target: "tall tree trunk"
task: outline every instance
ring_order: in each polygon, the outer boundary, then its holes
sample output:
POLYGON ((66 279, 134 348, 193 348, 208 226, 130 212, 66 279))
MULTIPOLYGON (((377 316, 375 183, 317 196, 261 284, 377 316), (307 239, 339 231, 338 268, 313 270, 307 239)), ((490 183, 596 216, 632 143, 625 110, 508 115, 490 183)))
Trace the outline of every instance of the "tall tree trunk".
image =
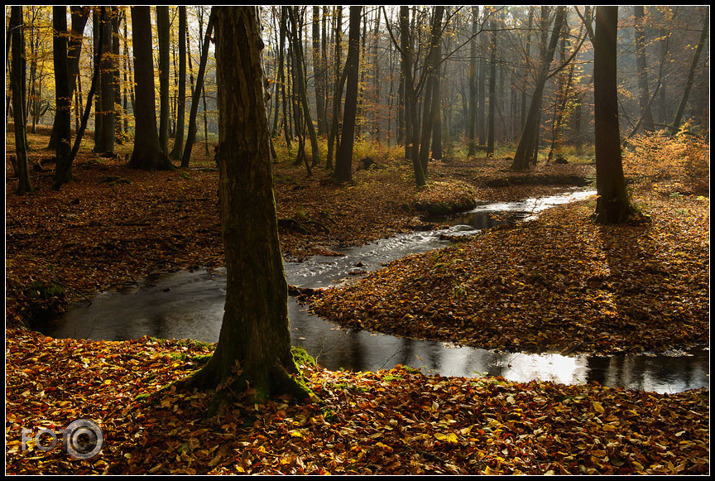
POLYGON ((639 94, 639 101, 642 121, 641 124, 645 131, 654 131, 654 123, 650 107, 650 96, 648 86, 646 55, 644 6, 634 5, 635 50, 638 76, 639 94))
POLYGON ((320 6, 313 6, 312 11, 312 52, 314 79, 314 85, 316 102, 317 116, 318 134, 323 136, 326 132, 326 120, 324 116, 325 109, 323 96, 325 67, 322 62, 321 56, 320 39, 320 6))
POLYGON ((360 26, 362 6, 350 6, 348 54, 346 64, 347 80, 343 121, 343 131, 337 152, 334 178, 340 183, 352 181, 352 160, 354 141, 357 106, 360 51, 360 26))
POLYGON ((479 6, 472 6, 472 37, 470 41, 470 53, 468 77, 469 103, 468 136, 468 149, 467 156, 474 156, 476 153, 476 111, 477 107, 476 84, 477 40, 479 10, 479 6))
MULTIPOLYGON (((525 49, 525 53, 527 61, 526 64, 528 68, 531 63, 531 46, 532 30, 534 15, 534 6, 529 6, 529 15, 528 19, 525 49)), ((521 116, 520 131, 522 130, 526 122, 527 113, 526 102, 527 97, 526 90, 526 85, 524 85, 521 97, 521 105, 520 112, 521 116)), ((527 84, 528 72, 525 68, 524 79, 524 83, 527 84)))
MULTIPOLYGON (((62 165, 68 161, 71 151, 71 94, 68 61, 66 6, 53 6, 53 51, 55 86, 55 92, 56 112, 54 125, 56 130, 57 139, 56 156, 56 165, 62 165)), ((56 173, 60 172, 61 168, 57 168, 56 173)))
POLYGON ((318 165, 319 161, 319 150, 316 131, 313 123, 308 101, 307 94, 306 80, 304 69, 304 57, 302 43, 299 38, 298 19, 298 9, 301 7, 292 7, 289 11, 291 23, 291 31, 293 44, 292 48, 294 55, 294 61, 295 77, 296 83, 294 87, 297 89, 298 99, 301 106, 305 124, 307 127, 311 144, 312 166, 318 165))
POLYGON ((633 211, 628 198, 622 164, 618 115, 617 84, 617 36, 618 6, 598 6, 596 12, 596 27, 594 39, 594 82, 596 177, 598 200, 595 214, 597 222, 605 224, 620 223, 627 221, 633 211))
POLYGON ((123 110, 121 100, 121 80, 119 64, 120 54, 119 29, 122 17, 118 6, 113 6, 109 8, 111 12, 110 18, 112 37, 111 47, 112 61, 112 71, 113 105, 114 119, 115 137, 114 141, 121 146, 124 142, 125 136, 122 119, 127 115, 123 110))
POLYGON ((99 125, 99 130, 95 132, 95 152, 104 156, 110 156, 114 154, 115 123, 114 88, 114 61, 112 55, 112 26, 108 9, 109 7, 105 7, 105 14, 103 18, 99 18, 98 25, 102 32, 101 39, 102 47, 99 55, 100 69, 100 98, 98 99, 101 110, 99 114, 101 121, 99 125))
MULTIPOLYGON (((100 63, 95 61, 93 74, 84 112, 83 112, 79 127, 76 134, 74 144, 70 153, 66 160, 58 161, 56 165, 55 179, 52 188, 56 190, 60 188, 63 184, 69 182, 72 177, 72 167, 73 161, 77 154, 86 129, 97 87, 100 82, 100 63)), ((97 56, 101 59, 102 51, 104 30, 99 28, 98 39, 98 45, 97 56)), ((107 17, 106 8, 108 8, 101 5, 98 17, 98 22, 105 21, 107 17)))
POLYGON ((701 31, 701 35, 698 44, 694 53, 686 82, 685 88, 676 112, 671 131, 671 135, 675 135, 680 127, 687 102, 694 81, 695 73, 697 69, 701 53, 708 37, 709 17, 709 9, 704 16, 704 24, 701 31))
POLYGON ((135 117, 135 137, 134 148, 129 163, 129 167, 147 170, 167 170, 172 169, 173 165, 161 148, 157 131, 154 83, 154 72, 152 54, 151 21, 150 6, 131 6, 134 44, 133 48, 135 72, 136 91, 135 95, 136 101, 134 113, 135 117))
POLYGON ((334 35, 334 45, 335 79, 332 106, 332 113, 331 126, 328 138, 328 147, 326 163, 326 170, 333 170, 333 161, 334 145, 339 144, 339 121, 341 110, 343 83, 344 78, 342 74, 341 62, 342 51, 341 47, 342 37, 342 6, 336 7, 334 35))
POLYGON ((192 150, 196 135, 196 119, 200 97, 204 81, 206 65, 208 57, 209 44, 208 40, 211 36, 214 21, 213 8, 207 24, 205 36, 203 41, 199 67, 189 115, 189 124, 187 136, 181 163, 181 167, 185 168, 189 166, 192 150))
POLYGON ((214 399, 219 401, 230 393, 250 391, 252 398, 263 398, 288 393, 305 399, 309 391, 292 376, 301 374, 292 358, 287 305, 287 287, 278 238, 275 202, 273 194, 268 129, 264 96, 264 79, 260 55, 262 44, 255 7, 214 7, 216 28, 216 49, 219 116, 219 142, 218 153, 220 202, 227 273, 227 290, 223 321, 216 350, 206 365, 191 377, 181 382, 183 386, 218 390, 214 399), (240 90, 229 86, 241 85, 240 90))
POLYGON ((283 58, 285 65, 281 70, 281 92, 283 123, 283 132, 287 148, 292 150, 292 132, 290 127, 291 117, 291 110, 289 107, 289 98, 290 96, 288 91, 289 83, 287 82, 290 60, 285 52, 285 40, 288 36, 287 31, 287 7, 281 7, 280 26, 281 50, 284 52, 283 58))
POLYGON ((29 40, 29 56, 30 60, 29 73, 29 96, 25 96, 28 105, 24 111, 30 115, 32 123, 31 128, 31 133, 35 134, 38 119, 39 105, 39 99, 41 99, 41 83, 38 87, 37 60, 39 57, 38 53, 39 49, 39 37, 34 26, 37 15, 38 7, 30 6, 31 18, 29 40))
POLYGON ((422 171, 426 178, 427 175, 432 132, 434 124, 435 116, 438 112, 439 108, 439 93, 437 87, 437 77, 439 73, 440 53, 439 44, 441 40, 442 19, 444 12, 444 6, 436 6, 434 11, 430 34, 430 48, 428 53, 426 62, 427 74, 427 81, 423 104, 423 112, 422 129, 419 154, 422 171))
POLYGON ((401 70, 404 80, 405 118, 405 156, 412 161, 415 180, 417 187, 422 187, 426 185, 426 176, 422 168, 419 156, 419 125, 417 111, 417 94, 415 90, 415 83, 413 73, 413 54, 409 10, 409 6, 400 6, 400 38, 401 70))
MULTIPOLYGON (((274 95, 273 124, 271 130, 271 136, 277 136, 280 116, 281 92, 284 88, 285 78, 284 64, 285 50, 285 23, 283 19, 283 11, 281 8, 281 17, 279 21, 279 27, 275 29, 276 39, 276 43, 278 46, 278 50, 277 54, 278 58, 276 71, 274 75, 276 80, 274 88, 274 95)), ((275 13, 273 16, 275 20, 275 13)))
POLYGON ((95 144, 94 149, 95 152, 101 152, 102 136, 104 131, 101 124, 104 119, 101 102, 101 55, 99 54, 100 48, 99 33, 101 32, 100 17, 100 9, 94 5, 92 8, 92 32, 93 58, 92 66, 100 65, 100 73, 99 82, 97 86, 97 94, 94 103, 94 128, 93 139, 95 144))
MULTIPOLYGON (((485 113, 486 109, 486 93, 487 73, 486 63, 484 58, 479 58, 477 66, 477 98, 476 121, 477 136, 479 145, 486 148, 487 138, 487 125, 485 113)), ((483 47, 485 40, 481 40, 480 43, 483 47)), ((485 11, 484 15, 485 19, 487 15, 485 11)))
MULTIPOLYGON (((89 16, 89 9, 85 7, 70 6, 71 16, 71 29, 69 35, 69 42, 67 48, 67 56, 70 91, 70 96, 74 96, 75 87, 79 73, 79 64, 84 30, 89 16)), ((48 149, 56 150, 57 145, 57 135, 55 131, 55 126, 53 123, 53 128, 48 145, 48 149)), ((55 125, 58 119, 55 118, 55 125)))
POLYGON ((531 101, 525 124, 523 128, 511 168, 515 170, 525 170, 529 168, 529 163, 535 160, 535 155, 538 145, 539 123, 544 89, 548 74, 549 67, 552 61, 561 30, 566 17, 566 6, 559 6, 557 10, 550 41, 541 58, 540 65, 535 88, 531 101))
POLYGON ((129 138, 129 97, 133 97, 133 87, 130 83, 129 80, 131 72, 129 46, 127 9, 130 7, 123 6, 122 9, 122 14, 124 18, 124 24, 123 28, 124 42, 123 54, 124 60, 123 85, 122 103, 124 115, 123 117, 124 129, 127 138, 129 138))
POLYGON ((186 12, 186 6, 179 6, 179 65, 178 105, 177 108, 177 126, 174 144, 171 152, 169 155, 170 159, 181 160, 184 140, 185 107, 186 103, 186 41, 186 29, 187 25, 186 12))
POLYGON ((23 29, 23 19, 22 6, 12 6, 9 27, 11 39, 11 50, 12 54, 11 67, 11 76, 12 98, 16 152, 15 167, 15 172, 19 180, 16 194, 21 195, 32 192, 28 168, 26 130, 24 97, 25 87, 25 43, 23 29))
POLYGON ((381 128, 381 118, 379 104, 380 106, 380 82, 384 80, 381 77, 379 50, 380 28, 380 16, 379 9, 375 9, 375 25, 373 33, 374 43, 373 47, 374 69, 373 90, 374 88, 374 99, 372 109, 373 113, 374 137, 378 144, 380 144, 382 135, 381 128))
MULTIPOLYGON (((442 106, 441 101, 442 97, 441 86, 441 73, 438 71, 442 68, 439 65, 437 68, 438 72, 434 80, 432 104, 433 127, 432 138, 432 154, 430 158, 440 160, 443 158, 442 145, 442 106)), ((438 44, 439 55, 441 56, 441 48, 438 44)))
MULTIPOLYGON (((562 151, 563 143, 563 126, 566 115, 567 105, 572 85, 575 68, 575 63, 571 62, 569 69, 568 74, 559 74, 552 126, 552 135, 551 144, 546 161, 548 163, 554 160, 564 159, 562 151)), ((561 44, 561 63, 564 64, 566 60, 566 49, 568 33, 568 25, 565 24, 561 44)))
POLYGON ((169 44, 170 34, 169 6, 156 6, 156 11, 159 51, 159 82, 160 86, 159 91, 160 104, 159 127, 159 142, 161 149, 164 154, 168 154, 169 120, 169 87, 170 65, 170 46, 169 44))
POLYGON ((497 47, 496 26, 494 21, 492 18, 491 25, 492 29, 491 36, 490 59, 489 93, 489 106, 487 128, 487 155, 493 155, 495 146, 495 136, 496 94, 496 79, 497 47))

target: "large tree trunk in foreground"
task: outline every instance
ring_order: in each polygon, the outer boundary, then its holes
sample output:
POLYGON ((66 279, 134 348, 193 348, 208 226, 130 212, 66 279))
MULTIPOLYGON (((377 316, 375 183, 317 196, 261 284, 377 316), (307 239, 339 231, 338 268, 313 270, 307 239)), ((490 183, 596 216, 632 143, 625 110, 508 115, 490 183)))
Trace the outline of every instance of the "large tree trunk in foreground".
POLYGON ((617 35, 618 7, 606 7, 598 6, 596 16, 596 28, 594 42, 594 93, 595 115, 595 145, 598 200, 596 210, 596 221, 605 224, 619 223, 627 221, 633 211, 628 199, 622 164, 618 115, 617 86, 617 35))
POLYGON ((219 121, 219 142, 217 158, 219 166, 219 187, 227 276, 227 292, 223 322, 216 351, 204 368, 183 382, 186 386, 212 389, 225 382, 235 394, 250 389, 251 396, 259 398, 287 393, 305 397, 309 393, 292 375, 300 375, 291 354, 287 307, 287 288, 278 238, 276 213, 272 185, 269 138, 264 95, 264 78, 260 54, 262 46, 255 7, 214 7, 215 17, 219 121))
POLYGON ((147 170, 167 170, 172 169, 173 165, 161 148, 157 131, 154 84, 154 72, 152 54, 151 24, 150 7, 146 6, 131 6, 134 46, 133 50, 136 88, 134 113, 135 117, 135 139, 133 152, 129 163, 129 167, 147 170))

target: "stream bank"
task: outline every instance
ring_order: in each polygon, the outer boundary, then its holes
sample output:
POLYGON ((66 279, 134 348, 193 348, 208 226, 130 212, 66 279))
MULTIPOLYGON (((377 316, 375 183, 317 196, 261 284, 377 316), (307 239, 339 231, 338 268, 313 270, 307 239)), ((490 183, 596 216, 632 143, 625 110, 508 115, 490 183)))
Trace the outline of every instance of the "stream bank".
MULTIPOLYGON (((455 346, 444 342, 411 339, 354 328, 342 328, 315 315, 291 298, 289 304, 290 327, 293 344, 303 347, 327 369, 369 370, 388 369, 400 364, 447 376, 464 376, 499 375, 511 380, 523 382, 536 379, 568 384, 580 384, 593 381, 606 385, 660 392, 677 392, 709 385, 708 352, 701 350, 660 354, 621 354, 616 356, 566 355, 552 353, 524 353, 455 346)), ((118 292, 101 293, 92 299, 92 304, 80 303, 59 322, 41 330, 49 336, 113 340, 135 339, 145 335, 162 338, 189 338, 216 343, 222 318, 225 289, 225 275, 221 268, 213 271, 198 270, 147 278, 118 292)), ((448 246, 450 242, 444 239, 456 235, 475 234, 482 229, 505 221, 505 215, 528 219, 549 207, 587 197, 592 193, 573 192, 566 195, 520 202, 480 205, 471 212, 451 219, 452 226, 437 230, 397 235, 368 245, 339 249, 341 256, 315 256, 303 262, 285 262, 288 283, 299 288, 323 288, 376 271, 394 260, 448 246)))

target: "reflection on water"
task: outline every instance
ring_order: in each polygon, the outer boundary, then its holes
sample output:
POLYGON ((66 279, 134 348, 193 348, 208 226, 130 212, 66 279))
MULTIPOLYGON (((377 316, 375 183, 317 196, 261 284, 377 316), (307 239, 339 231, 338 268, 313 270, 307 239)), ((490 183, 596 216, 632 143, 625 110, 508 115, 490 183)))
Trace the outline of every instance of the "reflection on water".
MULTIPOLYGON (((567 384, 579 384, 594 380, 604 385, 625 387, 660 392, 677 392, 709 385, 708 352, 700 351, 686 357, 627 355, 602 358, 582 355, 568 356, 553 354, 496 353, 482 349, 452 346, 439 342, 413 340, 387 335, 341 328, 307 312, 305 307, 290 299, 289 310, 292 344, 305 348, 323 366, 329 369, 368 370, 388 369, 400 364, 447 376, 463 376, 498 375, 513 381, 524 382, 536 379, 567 384)), ((114 293, 103 293, 93 298, 91 306, 84 303, 69 311, 61 322, 44 330, 45 334, 55 337, 87 338, 98 340, 127 340, 147 335, 163 338, 191 338, 208 342, 217 342, 222 320, 225 291, 225 273, 220 270, 212 273, 206 271, 180 272, 151 283, 114 293)))
MULTIPOLYGON (((305 348, 323 366, 329 369, 368 370, 388 369, 400 364, 447 376, 498 375, 513 381, 543 380, 567 384, 585 383, 593 380, 605 385, 661 392, 674 392, 709 386, 709 357, 707 351, 698 351, 689 356, 669 357, 663 356, 627 355, 609 357, 565 356, 554 354, 496 353, 482 349, 450 346, 442 342, 419 341, 363 331, 346 330, 309 313, 292 298, 288 301, 292 344, 305 348)), ((102 293, 92 299, 92 304, 81 303, 56 324, 44 327, 44 334, 60 338, 85 338, 99 340, 129 340, 146 335, 162 338, 189 338, 215 343, 219 336, 226 290, 225 270, 210 272, 202 270, 144 280, 143 284, 112 293, 102 293)), ((453 225, 447 229, 400 235, 363 246, 341 249, 342 256, 317 256, 300 263, 285 262, 287 283, 301 287, 323 287, 334 285, 354 271, 372 271, 392 260, 446 246, 449 242, 441 239, 442 234, 460 235, 495 225, 495 213, 525 219, 551 206, 593 195, 593 192, 575 192, 570 194, 503 204, 484 204, 463 215, 437 221, 453 225)))

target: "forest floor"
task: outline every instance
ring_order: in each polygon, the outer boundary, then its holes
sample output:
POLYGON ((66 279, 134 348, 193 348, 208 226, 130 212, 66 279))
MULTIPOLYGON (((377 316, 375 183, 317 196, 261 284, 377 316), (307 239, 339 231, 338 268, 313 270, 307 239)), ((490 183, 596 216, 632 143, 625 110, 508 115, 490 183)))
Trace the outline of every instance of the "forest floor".
MULTIPOLYGON (((134 171, 123 166, 130 146, 118 146, 119 158, 105 160, 83 150, 73 169, 77 180, 56 191, 51 190, 52 170, 32 171, 36 194, 17 197, 10 167, 6 167, 6 472, 11 473, 369 473, 376 474, 461 473, 600 474, 709 472, 709 391, 704 389, 669 395, 587 385, 567 386, 543 382, 515 383, 499 378, 470 379, 433 377, 402 368, 372 373, 333 372, 306 365, 307 382, 322 401, 299 405, 279 399, 262 405, 236 404, 215 418, 204 417, 209 395, 159 389, 197 368, 213 348, 193 341, 145 339, 120 342, 51 339, 24 327, 53 320, 75 302, 132 283, 149 274, 223 265, 215 164, 198 144, 193 169, 151 173, 134 171), (98 421, 106 440, 100 457, 80 462, 58 449, 45 453, 35 447, 21 449, 21 429, 62 428, 77 417, 98 421)), ((591 199, 545 212, 538 220, 514 227, 496 229, 443 250, 398 261, 349 286, 328 291, 312 301, 315 309, 340 322, 412 337, 437 339, 497 349, 597 352, 663 350, 708 343, 709 198, 702 185, 693 187, 684 176, 640 171, 632 180, 632 198, 651 221, 616 227, 598 227, 588 219, 596 204, 591 199)), ((426 209, 465 208, 473 197, 489 202, 553 194, 593 176, 593 164, 539 165, 528 174, 509 172, 509 159, 454 159, 431 163, 430 189, 415 189, 408 164, 390 153, 375 157, 377 168, 355 170, 354 184, 336 187, 318 167, 312 177, 286 159, 273 165, 282 250, 290 260, 331 253, 334 246, 363 244, 402 231, 429 227, 421 218, 426 209)), ((52 154, 41 149, 48 137, 30 135, 31 164, 52 154)))

